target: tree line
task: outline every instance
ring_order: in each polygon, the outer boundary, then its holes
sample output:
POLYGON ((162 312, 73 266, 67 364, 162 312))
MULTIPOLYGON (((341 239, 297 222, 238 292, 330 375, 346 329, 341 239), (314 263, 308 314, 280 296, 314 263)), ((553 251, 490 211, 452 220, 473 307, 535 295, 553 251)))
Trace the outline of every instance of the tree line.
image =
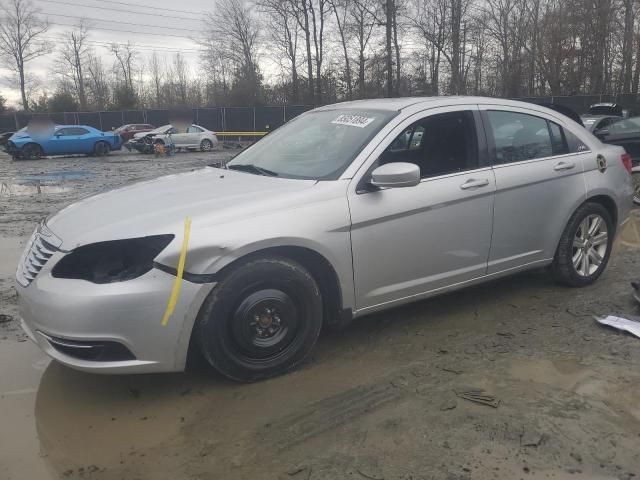
POLYGON ((322 104, 351 99, 413 95, 467 94, 511 97, 553 95, 638 93, 640 78, 640 23, 638 19, 639 1, 633 0, 212 0, 211 11, 191 40, 200 53, 197 64, 189 63, 183 54, 155 52, 149 56, 133 42, 115 43, 97 49, 91 41, 92 27, 86 20, 65 32, 54 44, 46 38, 51 25, 30 0, 1 0, 2 17, 0 21, 0 59, 4 68, 11 72, 8 85, 20 90, 23 110, 59 111, 276 104, 322 104), (52 82, 46 87, 30 68, 34 58, 50 56, 52 82))

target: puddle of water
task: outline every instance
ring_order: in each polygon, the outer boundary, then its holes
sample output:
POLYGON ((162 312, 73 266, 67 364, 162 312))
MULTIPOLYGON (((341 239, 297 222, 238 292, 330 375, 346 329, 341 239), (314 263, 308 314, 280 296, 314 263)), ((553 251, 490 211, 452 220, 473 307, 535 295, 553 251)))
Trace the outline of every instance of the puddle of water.
POLYGON ((0 346, 0 365, 12 366, 3 370, 0 376, 0 422, 2 434, 0 453, 0 478, 10 480, 31 479, 36 480, 58 478, 43 457, 36 431, 34 409, 38 385, 43 371, 50 361, 32 342, 3 342, 0 346))
POLYGON ((11 276, 15 273, 20 256, 24 248, 27 238, 17 237, 0 237, 0 276, 11 276))
POLYGON ((62 170, 58 171, 52 171, 45 174, 24 175, 15 177, 16 183, 33 182, 39 181, 42 182, 50 182, 74 180, 80 180, 93 175, 91 172, 83 170, 73 171, 62 170))
POLYGON ((616 242, 629 247, 640 248, 640 210, 634 209, 631 213, 629 220, 618 234, 616 242))
POLYGON ((58 194, 68 192, 73 190, 73 188, 69 186, 53 185, 46 185, 38 183, 28 184, 7 184, 3 183, 0 187, 0 197, 25 196, 40 194, 58 194))
POLYGON ((532 361, 520 363, 514 363, 510 368, 510 372, 511 376, 522 381, 539 383, 544 384, 561 387, 567 389, 572 390, 592 373, 583 365, 576 361, 567 359, 561 360, 554 360, 541 359, 532 361))

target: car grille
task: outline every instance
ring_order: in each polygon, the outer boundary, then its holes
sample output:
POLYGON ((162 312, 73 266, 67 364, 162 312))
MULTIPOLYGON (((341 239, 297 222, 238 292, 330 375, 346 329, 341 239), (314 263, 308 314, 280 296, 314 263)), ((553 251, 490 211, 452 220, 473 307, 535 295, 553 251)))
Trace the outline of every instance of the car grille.
POLYGON ((28 286, 35 278, 50 258, 58 249, 43 239, 40 233, 36 231, 31 238, 29 247, 25 251, 16 275, 18 282, 24 286, 28 286))

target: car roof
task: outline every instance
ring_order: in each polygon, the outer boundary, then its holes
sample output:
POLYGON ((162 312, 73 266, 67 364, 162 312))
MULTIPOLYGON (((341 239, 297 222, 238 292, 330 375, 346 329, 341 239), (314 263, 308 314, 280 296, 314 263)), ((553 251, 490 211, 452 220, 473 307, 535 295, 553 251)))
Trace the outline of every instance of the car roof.
POLYGON ((594 119, 613 118, 620 118, 612 115, 599 115, 589 114, 586 114, 579 116, 583 119, 594 119))
POLYGON ((350 101, 333 104, 317 108, 316 111, 321 111, 341 109, 361 109, 399 111, 408 107, 421 104, 432 108, 442 106, 450 106, 460 104, 466 105, 471 104, 496 105, 525 108, 557 113, 547 108, 532 103, 498 98, 471 96, 435 96, 433 97, 413 97, 391 98, 371 99, 350 101))
POLYGON ((72 125, 55 125, 54 129, 67 128, 84 128, 93 129, 95 128, 87 125, 76 125, 70 124, 72 125))

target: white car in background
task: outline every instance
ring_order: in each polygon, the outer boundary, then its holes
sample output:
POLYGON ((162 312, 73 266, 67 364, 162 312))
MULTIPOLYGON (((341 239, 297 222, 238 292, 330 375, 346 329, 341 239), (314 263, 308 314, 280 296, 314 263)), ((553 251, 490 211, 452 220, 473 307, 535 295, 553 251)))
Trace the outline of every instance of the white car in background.
POLYGON ((219 143, 215 133, 200 126, 196 125, 192 125, 188 127, 186 133, 178 133, 178 131, 173 125, 169 124, 157 128, 149 132, 142 132, 134 135, 134 140, 142 138, 146 136, 152 136, 155 143, 160 142, 165 144, 173 142, 176 148, 199 149, 202 151, 210 151, 219 143))

